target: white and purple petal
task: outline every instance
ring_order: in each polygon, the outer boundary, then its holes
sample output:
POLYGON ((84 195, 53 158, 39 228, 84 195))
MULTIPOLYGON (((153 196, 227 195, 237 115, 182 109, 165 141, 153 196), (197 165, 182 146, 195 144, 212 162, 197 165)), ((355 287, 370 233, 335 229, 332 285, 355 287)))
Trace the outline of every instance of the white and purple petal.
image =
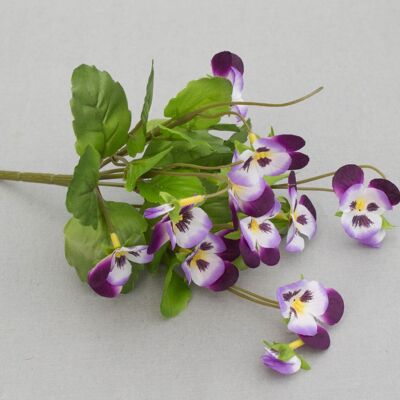
POLYGON ((148 246, 146 245, 137 245, 139 246, 127 247, 122 247, 121 249, 122 251, 126 251, 127 253, 126 257, 131 261, 137 264, 145 264, 150 263, 153 259, 153 254, 149 254, 148 251, 148 246))
POLYGON ((261 358, 264 365, 274 370, 275 371, 285 375, 290 375, 295 373, 299 371, 301 367, 301 360, 296 356, 291 357, 289 360, 285 361, 279 359, 279 354, 271 349, 265 348, 265 354, 261 358))
POLYGON ((176 243, 183 248, 192 248, 199 244, 207 235, 212 227, 212 223, 205 211, 198 207, 192 208, 188 207, 181 210, 181 220, 178 222, 173 224, 173 231, 176 238, 176 243))
POLYGON ((166 214, 174 209, 174 206, 170 204, 164 204, 159 206, 146 209, 144 212, 144 217, 148 219, 153 219, 163 215, 166 214))
POLYGON ((285 248, 288 252, 294 253, 298 253, 304 250, 305 244, 305 240, 301 237, 294 224, 292 223, 289 229, 287 236, 287 242, 285 248))
POLYGON ((311 201, 307 195, 302 195, 299 200, 299 204, 303 205, 304 206, 308 209, 316 221, 317 219, 317 214, 314 206, 311 201))
POLYGON ((104 297, 112 298, 118 296, 122 290, 122 286, 114 286, 107 282, 107 278, 111 269, 112 261, 112 253, 98 263, 89 271, 88 276, 88 283, 93 290, 98 294, 104 297))
POLYGON ((224 262, 218 255, 203 251, 197 253, 187 264, 189 268, 191 279, 195 284, 202 287, 206 287, 211 285, 217 281, 223 274, 225 270, 225 266, 224 262))
POLYGON ((132 272, 132 268, 131 264, 125 255, 116 256, 114 251, 112 270, 111 268, 107 278, 107 282, 115 286, 122 286, 126 284, 130 277, 132 272))
MULTIPOLYGON (((171 222, 169 217, 165 217, 155 225, 154 224, 152 236, 147 250, 150 255, 156 252, 166 243, 174 236, 172 231, 171 222)), ((172 242, 170 247, 172 247, 172 242)))
POLYGON ((386 235, 386 232, 383 228, 369 238, 359 240, 360 243, 365 246, 373 248, 379 248, 381 245, 386 235))
POLYGON ((225 268, 224 272, 219 279, 214 282, 214 283, 208 286, 209 289, 215 291, 222 291, 227 289, 235 284, 238 279, 239 275, 239 271, 238 270, 233 264, 228 261, 224 261, 225 268))
POLYGON ((334 191, 340 199, 344 193, 353 185, 363 184, 364 180, 364 175, 363 171, 359 166, 352 164, 347 165, 343 166, 336 171, 333 177, 332 182, 332 186, 334 191))
POLYGON ((211 61, 212 72, 215 76, 226 77, 228 76, 230 72, 232 67, 242 74, 244 73, 244 67, 243 62, 239 56, 229 51, 224 51, 218 53, 214 55, 211 61))
POLYGON ((296 230, 310 239, 312 239, 316 232, 317 225, 313 215, 304 205, 298 203, 298 205, 293 216, 293 222, 296 230))
POLYGON ((250 268, 255 268, 259 266, 260 264, 260 257, 257 251, 253 250, 251 250, 247 243, 247 242, 243 237, 240 239, 239 246, 240 252, 246 265, 250 268))
POLYGON ((329 288, 326 291, 328 298, 328 306, 326 310, 323 314, 318 317, 318 319, 325 323, 329 325, 333 325, 339 322, 343 316, 344 310, 344 302, 342 297, 335 289, 329 288))
POLYGON ((233 261, 240 256, 239 243, 239 239, 235 240, 236 239, 227 239, 225 236, 230 233, 235 231, 233 230, 223 230, 216 233, 216 235, 222 239, 225 245, 226 249, 226 250, 218 254, 223 260, 228 261, 233 261))
POLYGON ((291 171, 288 177, 288 191, 289 203, 292 211, 293 210, 294 210, 296 206, 297 200, 297 191, 296 176, 294 171, 291 171))
POLYGON ((197 247, 197 249, 198 249, 212 253, 216 254, 225 252, 227 248, 222 238, 214 234, 210 233, 208 233, 208 234, 203 240, 197 247))
POLYGON ((373 236, 381 230, 382 224, 382 220, 381 216, 375 213, 369 212, 361 213, 361 214, 353 212, 344 212, 341 218, 341 222, 344 229, 347 234, 351 237, 358 240, 366 241, 370 240, 373 236))
POLYGON ((255 217, 260 217, 264 215, 268 214, 275 205, 275 196, 272 190, 269 186, 265 184, 263 193, 257 199, 250 201, 243 201, 240 199, 238 199, 239 208, 246 214, 255 217))

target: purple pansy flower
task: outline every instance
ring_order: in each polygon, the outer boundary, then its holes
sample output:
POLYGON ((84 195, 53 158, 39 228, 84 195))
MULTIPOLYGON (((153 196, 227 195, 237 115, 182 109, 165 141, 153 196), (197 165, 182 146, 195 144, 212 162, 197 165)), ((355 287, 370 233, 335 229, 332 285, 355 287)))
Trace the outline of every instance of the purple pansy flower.
POLYGON ((255 181, 257 177, 274 176, 282 174, 289 170, 300 169, 307 165, 309 160, 308 156, 302 153, 297 151, 305 145, 305 141, 301 137, 294 135, 278 135, 266 138, 257 138, 252 144, 254 150, 246 150, 239 155, 235 155, 233 162, 238 161, 243 161, 243 163, 233 167, 232 171, 247 179, 247 181, 255 181))
POLYGON ((301 235, 305 235, 308 239, 312 239, 316 232, 317 225, 316 220, 316 211, 308 196, 302 195, 299 200, 298 198, 295 173, 292 171, 289 176, 288 181, 291 224, 288 231, 287 238, 286 250, 290 252, 300 252, 304 249, 305 243, 304 239, 301 235))
POLYGON ((284 375, 290 375, 295 373, 299 371, 302 363, 299 357, 294 353, 289 359, 285 360, 280 359, 280 353, 272 348, 265 347, 265 354, 261 358, 264 365, 270 368, 275 371, 284 375))
POLYGON ((259 266, 261 261, 270 266, 276 265, 279 261, 280 257, 279 246, 281 239, 279 232, 270 220, 278 214, 281 206, 279 201, 275 200, 274 207, 264 216, 256 218, 251 216, 245 218, 240 221, 240 227, 242 235, 240 242, 240 250, 244 261, 249 267, 254 268, 259 266))
POLYGON ((98 263, 88 272, 88 282, 92 289, 98 294, 104 297, 115 297, 119 295, 123 287, 128 281, 132 271, 131 262, 138 264, 145 264, 151 262, 154 256, 147 252, 148 247, 144 245, 139 246, 127 247, 120 247, 114 250, 113 252, 98 263))
MULTIPOLYGON (((288 319, 288 329, 298 334, 303 341, 313 347, 320 348, 326 348, 327 338, 328 333, 318 324, 317 320, 330 325, 336 324, 342 317, 344 310, 344 303, 342 298, 338 292, 331 288, 327 289, 317 281, 308 281, 304 279, 277 289, 277 297, 282 315, 286 319, 288 319), (309 336, 316 336, 315 340, 311 340, 307 342, 309 336)), ((329 340, 327 345, 329 346, 329 340)))
MULTIPOLYGON (((224 51, 214 55, 211 61, 212 72, 214 76, 222 77, 228 79, 232 84, 232 101, 243 101, 242 96, 243 87, 244 85, 243 80, 244 66, 241 58, 237 55, 228 51, 224 51)), ((248 107, 244 105, 236 105, 231 108, 244 117, 246 117, 248 111, 248 107)))
POLYGON ((342 213, 341 219, 342 225, 346 233, 352 238, 356 239, 362 244, 371 247, 379 247, 385 236, 385 231, 382 227, 382 214, 386 211, 390 210, 400 202, 400 193, 398 188, 391 182, 385 179, 372 179, 367 187, 364 184, 364 175, 363 171, 359 166, 350 164, 342 167, 337 170, 333 178, 332 183, 333 188, 339 199, 339 209, 342 213))
POLYGON ((208 289, 215 291, 221 291, 225 290, 235 284, 238 279, 239 275, 239 271, 232 262, 240 256, 239 245, 239 240, 227 239, 225 236, 229 233, 233 232, 233 230, 223 230, 216 233, 216 236, 220 238, 223 242, 225 246, 225 250, 218 253, 218 256, 224 260, 224 264, 225 268, 224 272, 219 279, 212 284, 208 286, 208 289))
MULTIPOLYGON (((167 214, 154 226, 151 240, 148 249, 149 254, 152 254, 159 250, 163 245, 169 241, 171 242, 171 248, 174 249, 177 243, 181 248, 192 248, 199 244, 207 235, 212 227, 212 223, 207 214, 200 207, 186 206, 181 209, 179 213, 179 218, 177 222, 173 222, 167 214)), ((164 205, 158 207, 147 209, 145 215, 149 218, 154 218, 169 212, 174 208, 169 205, 164 205)))
POLYGON ((270 211, 274 207, 275 201, 275 197, 273 191, 266 183, 263 178, 259 177, 255 180, 251 180, 234 172, 230 172, 228 175, 229 181, 229 203, 232 214, 233 223, 236 229, 238 225, 237 211, 241 211, 248 215, 255 217, 259 217, 264 215, 270 211))
POLYGON ((226 246, 222 238, 216 235, 209 233, 202 242, 197 245, 193 251, 182 264, 181 266, 189 283, 193 281, 196 285, 203 287, 212 287, 210 288, 217 291, 223 289, 224 284, 231 279, 232 272, 230 270, 230 266, 220 255, 227 250, 226 246), (219 285, 215 283, 222 278, 224 274, 226 275, 219 285))

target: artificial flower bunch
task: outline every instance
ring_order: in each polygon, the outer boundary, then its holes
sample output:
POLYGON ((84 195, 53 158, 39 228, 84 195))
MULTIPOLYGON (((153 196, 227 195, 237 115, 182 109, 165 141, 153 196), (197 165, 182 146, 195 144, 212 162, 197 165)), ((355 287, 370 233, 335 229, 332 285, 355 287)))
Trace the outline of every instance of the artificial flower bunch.
POLYGON ((291 253, 303 252, 306 242, 315 236, 317 229, 317 213, 312 201, 301 191, 320 190, 335 193, 339 199, 339 215, 346 234, 366 246, 379 247, 391 224, 382 215, 400 202, 400 191, 376 168, 369 165, 346 165, 331 173, 296 181, 296 172, 308 164, 309 158, 302 150, 306 141, 298 135, 269 133, 254 133, 248 115, 250 106, 271 107, 288 106, 304 100, 319 92, 320 88, 303 97, 286 103, 276 104, 246 101, 242 99, 244 67, 240 57, 226 50, 215 55, 211 61, 212 75, 191 82, 167 103, 163 119, 148 119, 153 97, 154 71, 152 66, 147 84, 144 104, 138 120, 131 129, 132 117, 124 91, 119 83, 114 81, 108 73, 87 65, 81 65, 73 72, 71 107, 79 161, 72 175, 62 175, 0 171, 0 179, 56 184, 68 187, 66 206, 72 217, 65 227, 65 253, 68 263, 75 268, 80 278, 102 297, 115 298, 134 289, 143 273, 165 274, 160 310, 166 318, 174 317, 184 310, 191 298, 194 285, 216 292, 226 291, 258 304, 279 310, 289 330, 296 336, 291 343, 265 342, 263 364, 282 374, 291 374, 301 369, 309 369, 309 365, 296 350, 303 345, 322 350, 329 348, 330 336, 325 328, 340 321, 344 311, 344 301, 339 293, 315 281, 303 279, 277 289, 275 300, 258 295, 236 285, 240 273, 253 268, 278 265, 282 249, 291 253), (106 201, 101 191, 103 187, 121 188, 137 194, 130 203, 106 201), (332 188, 309 187, 304 184, 333 175, 332 188), (367 167, 381 175, 364 187, 364 172, 367 167), (230 122, 221 120, 232 117, 230 122))

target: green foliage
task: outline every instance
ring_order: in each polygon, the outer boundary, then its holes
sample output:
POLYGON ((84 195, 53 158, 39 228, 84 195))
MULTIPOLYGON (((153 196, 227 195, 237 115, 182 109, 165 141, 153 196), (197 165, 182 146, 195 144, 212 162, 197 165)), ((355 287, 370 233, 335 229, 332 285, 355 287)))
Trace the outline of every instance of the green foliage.
POLYGON ((163 316, 167 318, 171 318, 176 316, 186 308, 192 296, 192 293, 190 288, 183 278, 174 271, 174 269, 179 263, 175 257, 170 260, 165 278, 163 292, 160 306, 160 310, 163 316))
POLYGON ((288 178, 289 174, 288 173, 284 173, 286 174, 283 174, 275 176, 265 176, 264 179, 268 185, 272 186, 278 182, 288 178))
POLYGON ((224 112, 228 112, 230 108, 232 89, 231 83, 226 79, 218 77, 207 77, 189 82, 187 86, 173 98, 168 103, 164 110, 165 117, 169 117, 175 120, 181 118, 187 114, 200 109, 205 106, 220 103, 227 103, 225 105, 210 109, 203 112, 184 124, 193 129, 206 129, 218 123, 221 117, 212 118, 211 116, 224 112))
POLYGON ((148 80, 146 88, 146 93, 142 110, 140 123, 137 130, 136 128, 129 136, 127 147, 128 154, 133 157, 140 153, 144 150, 146 142, 147 125, 149 113, 151 106, 153 97, 154 77, 154 64, 152 61, 151 71, 148 80))
MULTIPOLYGON (((225 145, 223 140, 212 135, 205 131, 191 131, 180 129, 173 129, 174 132, 183 132, 185 135, 185 140, 177 140, 177 135, 173 138, 167 138, 163 136, 152 140, 146 149, 143 157, 150 157, 171 146, 171 152, 160 162, 159 166, 162 166, 173 163, 189 163, 199 165, 206 165, 210 166, 226 164, 231 162, 232 154, 231 149, 225 145)), ((164 130, 164 132, 170 132, 171 130, 164 130)))
POLYGON ((153 273, 157 271, 162 261, 162 259, 167 250, 170 245, 169 243, 165 243, 156 253, 154 253, 152 262, 149 264, 148 265, 148 271, 151 273, 153 273))
POLYGON ((241 153, 247 150, 251 150, 251 147, 247 145, 246 145, 240 141, 236 140, 234 142, 234 146, 235 150, 236 150, 240 153, 241 153))
POLYGON ((162 159, 170 152, 171 148, 167 148, 161 152, 151 157, 141 159, 132 161, 129 165, 127 169, 126 183, 125 184, 126 190, 131 191, 135 189, 136 185, 137 179, 146 173, 159 164, 162 159))
POLYGON ((227 144, 233 151, 235 148, 235 142, 244 143, 247 141, 249 130, 252 126, 250 118, 246 121, 247 125, 243 125, 227 140, 227 144))
POLYGON ((148 201, 152 203, 161 203, 163 200, 159 192, 165 192, 173 196, 174 198, 179 199, 196 195, 201 195, 205 193, 205 190, 199 178, 195 177, 159 175, 148 181, 139 181, 137 185, 140 195, 148 201))
POLYGON ((100 156, 98 152, 91 146, 87 146, 78 164, 75 168, 74 173, 67 192, 66 204, 67 210, 84 225, 89 225, 96 229, 100 213, 96 191, 99 178, 100 156))
POLYGON ((343 211, 337 211, 335 214, 336 217, 342 217, 343 213, 343 211))
POLYGON ((382 228, 386 230, 389 230, 394 228, 396 226, 392 224, 382 215, 381 217, 382 219, 382 228))
POLYGON ((289 345, 284 343, 274 343, 270 348, 278 352, 279 354, 278 358, 283 361, 287 361, 292 357, 297 355, 293 349, 291 349, 289 345))
MULTIPOLYGON (((96 228, 89 226, 85 226, 76 218, 71 218, 66 225, 64 229, 65 243, 65 255, 68 263, 76 269, 78 275, 82 281, 86 281, 88 272, 95 264, 106 256, 111 250, 111 244, 108 231, 103 219, 100 218, 96 228)), ((143 234, 147 228, 147 223, 141 214, 128 204, 115 202, 106 202, 106 208, 123 246, 131 246, 145 243, 143 234)))
POLYGON ((237 231, 229 232, 231 233, 225 235, 224 237, 227 239, 237 240, 241 238, 241 231, 239 230, 235 230, 237 231))
POLYGON ((209 199, 203 204, 202 203, 201 207, 210 217, 214 224, 220 224, 227 223, 232 221, 232 217, 230 209, 228 203, 228 198, 225 194, 225 196, 220 196, 209 199))
POLYGON ((245 263, 242 257, 243 256, 239 256, 238 258, 233 261, 233 263, 238 270, 241 271, 248 269, 248 267, 245 263))
POLYGON ((308 362, 304 359, 304 357, 296 353, 297 357, 300 359, 301 363, 301 369, 306 370, 310 370, 311 368, 311 367, 308 362))
POLYGON ((70 103, 73 116, 74 117, 73 126, 77 140, 76 145, 76 149, 79 155, 82 155, 88 145, 92 146, 99 152, 102 157, 113 155, 122 145, 126 144, 128 137, 128 132, 131 121, 131 114, 128 108, 127 100, 123 89, 119 83, 114 81, 108 73, 104 71, 99 71, 95 66, 81 65, 74 70, 72 77, 72 98, 70 103))

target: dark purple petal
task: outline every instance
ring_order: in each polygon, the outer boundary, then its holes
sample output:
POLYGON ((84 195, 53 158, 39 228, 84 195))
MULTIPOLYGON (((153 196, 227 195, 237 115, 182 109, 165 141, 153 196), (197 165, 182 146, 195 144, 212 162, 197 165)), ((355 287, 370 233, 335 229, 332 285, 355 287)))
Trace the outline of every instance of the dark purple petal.
POLYGON ((223 260, 228 261, 233 261, 240 256, 239 243, 239 238, 238 240, 228 239, 224 236, 230 233, 235 231, 233 230, 224 230, 217 233, 215 234, 222 239, 227 249, 223 252, 218 254, 223 260))
POLYGON ((259 254, 255 251, 252 251, 243 237, 240 240, 239 248, 244 261, 248 267, 253 268, 257 268, 260 264, 260 258, 259 254))
POLYGON ((246 214, 250 216, 256 217, 260 217, 266 214, 274 207, 275 203, 275 197, 273 192, 271 188, 266 184, 264 191, 260 197, 254 201, 242 202, 242 211, 246 214))
POLYGON ((151 239, 147 250, 148 254, 152 254, 156 252, 166 243, 170 240, 169 230, 170 226, 168 227, 171 223, 169 219, 163 219, 153 227, 153 231, 151 239))
POLYGON ((400 192, 396 185, 391 182, 391 181, 384 179, 379 178, 377 179, 372 179, 368 186, 380 190, 384 192, 388 198, 392 206, 397 205, 400 201, 400 192))
POLYGON ((278 248, 266 248, 260 247, 259 254, 262 262, 270 266, 274 266, 279 263, 280 257, 280 253, 278 248))
POLYGON ((299 204, 300 204, 305 206, 313 216, 315 219, 316 221, 317 219, 317 214, 315 208, 307 195, 303 195, 300 197, 299 204))
POLYGON ((236 201, 231 193, 229 193, 229 205, 231 212, 232 220, 234 229, 238 229, 239 225, 239 219, 237 214, 237 210, 236 201))
POLYGON ((236 68, 242 75, 244 72, 244 66, 241 58, 237 55, 228 51, 224 51, 214 55, 211 61, 212 70, 214 75, 218 76, 225 77, 230 73, 231 67, 236 68))
POLYGON ((112 259, 112 254, 110 254, 110 255, 106 257, 99 262, 89 271, 88 276, 88 281, 89 285, 93 288, 103 284, 107 279, 109 272, 110 274, 112 259))
POLYGON ((328 302, 328 307, 324 314, 318 318, 323 322, 329 325, 332 325, 338 323, 342 317, 344 312, 344 303, 343 299, 339 293, 335 290, 331 288, 326 289, 328 296, 329 304, 328 302))
POLYGON ((295 172, 293 171, 291 171, 289 175, 288 180, 289 190, 290 188, 291 187, 295 187, 293 188, 297 189, 297 185, 295 172))
POLYGON ((282 135, 277 135, 272 137, 271 139, 275 141, 285 148, 287 150, 286 151, 290 152, 298 150, 303 147, 304 147, 305 143, 304 139, 301 137, 296 135, 286 134, 280 134, 282 135))
POLYGON ((343 166, 336 171, 333 177, 332 182, 332 186, 335 193, 340 198, 347 189, 352 186, 356 184, 362 184, 364 181, 364 175, 363 171, 359 166, 352 164, 347 165, 343 166))
POLYGON ((315 349, 321 350, 325 350, 329 348, 330 344, 330 337, 328 333, 325 329, 318 325, 317 331, 316 335, 312 336, 298 335, 301 340, 307 345, 315 349))
POLYGON ((309 157, 303 153, 299 152, 291 152, 290 155, 292 161, 289 167, 289 170, 296 170, 304 168, 309 162, 309 157))
POLYGON ((122 290, 122 286, 116 286, 112 285, 106 280, 111 270, 112 254, 102 260, 93 268, 89 271, 88 276, 88 282, 91 288, 98 294, 104 297, 112 298, 118 296, 122 290))
POLYGON ((227 289, 233 285, 235 284, 238 279, 239 275, 239 271, 238 270, 232 263, 226 261, 224 262, 225 266, 225 270, 222 276, 215 282, 211 285, 207 287, 214 291, 222 291, 227 289))

